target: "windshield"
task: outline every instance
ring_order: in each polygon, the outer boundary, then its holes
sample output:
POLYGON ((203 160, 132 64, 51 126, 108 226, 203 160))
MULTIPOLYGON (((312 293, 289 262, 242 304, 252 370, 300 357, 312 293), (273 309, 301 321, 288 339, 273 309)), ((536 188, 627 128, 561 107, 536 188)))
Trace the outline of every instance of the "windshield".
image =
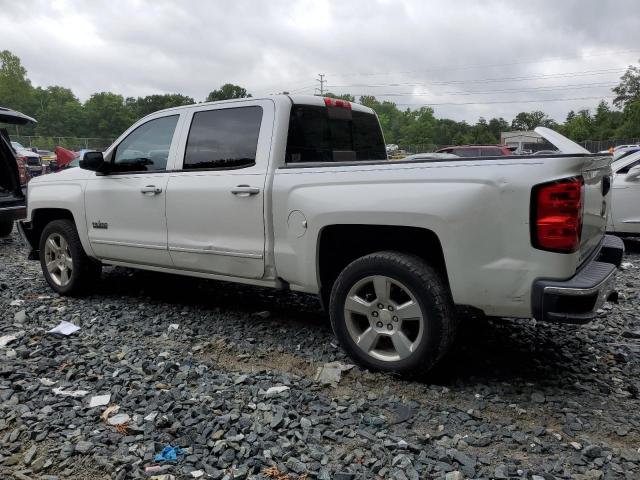
POLYGON ((13 148, 17 150, 20 149, 24 149, 24 148, 20 143, 13 141, 12 140, 11 144, 13 148))

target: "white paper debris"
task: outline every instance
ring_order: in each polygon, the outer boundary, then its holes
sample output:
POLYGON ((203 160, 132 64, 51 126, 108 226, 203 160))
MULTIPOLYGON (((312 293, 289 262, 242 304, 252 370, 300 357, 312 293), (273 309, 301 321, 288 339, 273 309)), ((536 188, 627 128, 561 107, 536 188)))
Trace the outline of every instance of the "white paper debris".
POLYGON ((18 299, 11 301, 9 305, 12 306, 21 306, 24 304, 24 300, 18 299))
POLYGON ((202 470, 193 470, 195 471, 191 471, 190 474, 193 478, 200 478, 204 476, 204 471, 202 470))
POLYGON ((40 378, 39 380, 42 385, 47 386, 52 386, 56 384, 58 382, 54 381, 53 381, 47 378, 40 378))
POLYGON ((633 268, 633 264, 630 262, 625 262, 621 263, 621 268, 624 270, 631 268, 633 268))
POLYGON ((266 397, 273 397, 281 394, 291 389, 287 386, 275 386, 267 389, 266 393, 266 397))
POLYGON ((336 386, 341 381, 342 372, 347 371, 354 367, 354 365, 348 364, 343 364, 339 362, 330 362, 318 367, 316 373, 314 380, 322 384, 336 386))
POLYGON ((177 330, 179 329, 179 324, 178 324, 172 323, 174 324, 170 324, 168 328, 168 331, 177 330))
POLYGON ((59 325, 58 325, 46 333, 61 334, 67 336, 72 334, 81 328, 69 322, 65 321, 61 321, 59 325))
POLYGON ((9 343, 17 339, 17 337, 13 335, 6 335, 0 337, 0 347, 4 347, 9 343))
POLYGON ((108 424, 113 426, 121 424, 125 424, 129 422, 131 419, 129 415, 125 413, 120 413, 108 418, 107 422, 108 424))
POLYGON ((104 406, 109 404, 111 398, 111 394, 106 394, 104 395, 92 396, 89 402, 89 407, 92 408, 100 406, 104 406))
POLYGON ((90 391, 81 390, 73 391, 69 390, 65 390, 60 387, 59 387, 52 390, 54 394, 64 396, 68 396, 76 398, 80 398, 85 396, 90 393, 88 392, 90 391))

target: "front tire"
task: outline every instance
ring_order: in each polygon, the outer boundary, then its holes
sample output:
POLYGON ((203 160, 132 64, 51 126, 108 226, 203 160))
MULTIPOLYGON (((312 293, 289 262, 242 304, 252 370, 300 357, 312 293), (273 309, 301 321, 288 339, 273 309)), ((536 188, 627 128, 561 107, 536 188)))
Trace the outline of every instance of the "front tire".
POLYGON ((330 316, 333 329, 341 345, 357 363, 368 369, 407 374, 425 373, 435 366, 447 352, 452 344, 457 330, 458 322, 449 289, 439 272, 417 256, 396 252, 387 251, 374 253, 357 259, 346 267, 338 277, 332 289, 330 304, 330 316))
POLYGON ((73 296, 85 293, 94 280, 100 275, 99 263, 89 258, 85 253, 73 222, 69 220, 55 220, 46 225, 41 234, 39 245, 39 253, 42 270, 46 280, 53 290, 63 296, 73 296))
POLYGON ((0 237, 5 237, 10 235, 13 229, 13 224, 14 224, 13 220, 3 220, 5 221, 0 221, 0 237))

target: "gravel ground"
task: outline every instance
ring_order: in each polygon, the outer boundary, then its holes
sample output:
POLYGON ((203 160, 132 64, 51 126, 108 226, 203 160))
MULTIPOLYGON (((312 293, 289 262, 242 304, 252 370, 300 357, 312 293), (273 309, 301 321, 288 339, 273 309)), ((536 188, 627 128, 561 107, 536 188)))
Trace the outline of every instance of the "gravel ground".
POLYGON ((0 242, 0 478, 97 479, 158 478, 361 479, 477 478, 580 479, 640 478, 640 242, 628 241, 625 268, 619 275, 620 304, 604 306, 609 315, 586 326, 559 326, 518 320, 465 318, 459 340, 446 364, 422 383, 355 369, 347 370, 337 386, 323 385, 313 379, 317 368, 327 362, 349 363, 334 340, 328 322, 314 297, 109 267, 91 296, 78 299, 56 297, 44 282, 37 262, 26 261, 26 251, 15 235, 0 242), (67 337, 45 333, 64 319, 82 329, 67 337), (176 462, 160 462, 153 459, 167 445, 182 447, 176 462), (102 406, 90 406, 102 394, 102 406))

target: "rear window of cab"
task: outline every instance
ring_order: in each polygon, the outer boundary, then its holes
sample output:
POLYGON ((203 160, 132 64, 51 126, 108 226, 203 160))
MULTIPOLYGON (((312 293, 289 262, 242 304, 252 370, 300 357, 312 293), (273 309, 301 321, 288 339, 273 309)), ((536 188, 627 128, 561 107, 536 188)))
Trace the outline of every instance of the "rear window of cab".
POLYGON ((286 163, 328 162, 343 162, 381 160, 387 160, 387 155, 382 132, 376 115, 368 112, 354 111, 349 108, 337 107, 328 107, 305 105, 293 105, 291 110, 286 151, 286 163))

